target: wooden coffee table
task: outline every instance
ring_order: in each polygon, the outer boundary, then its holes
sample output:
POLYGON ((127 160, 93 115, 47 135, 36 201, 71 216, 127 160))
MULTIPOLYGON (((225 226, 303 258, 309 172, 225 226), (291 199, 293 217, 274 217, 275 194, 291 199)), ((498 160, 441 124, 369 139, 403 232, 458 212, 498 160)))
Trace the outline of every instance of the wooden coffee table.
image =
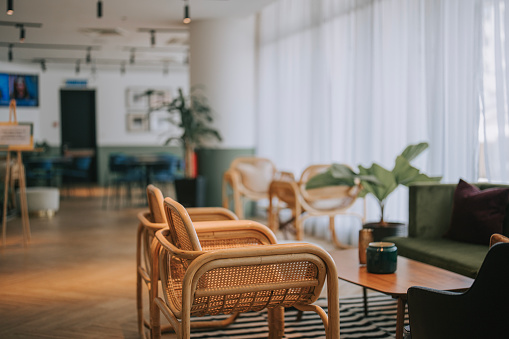
POLYGON ((329 252, 336 263, 339 279, 392 296, 393 298, 397 299, 397 308, 396 339, 403 339, 403 332, 405 309, 407 298, 407 291, 410 286, 422 286, 440 290, 455 291, 462 291, 468 289, 473 284, 473 279, 433 266, 399 256, 398 255, 397 269, 395 273, 389 274, 378 274, 368 273, 365 266, 359 265, 358 249, 349 249, 345 250, 334 250, 329 252))

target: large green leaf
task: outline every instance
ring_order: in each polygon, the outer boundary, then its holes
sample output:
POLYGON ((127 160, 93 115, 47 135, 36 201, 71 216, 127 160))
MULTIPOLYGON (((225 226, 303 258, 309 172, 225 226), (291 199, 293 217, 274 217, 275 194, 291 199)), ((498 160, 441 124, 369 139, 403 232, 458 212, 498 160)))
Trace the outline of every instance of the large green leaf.
POLYGON ((429 177, 421 172, 416 168, 410 165, 409 161, 402 156, 398 156, 396 159, 396 163, 393 172, 397 183, 403 185, 407 186, 414 183, 419 182, 439 182, 441 179, 441 177, 429 177))
POLYGON ((408 160, 409 162, 416 158, 419 155, 425 150, 429 147, 428 143, 424 142, 421 143, 407 146, 405 150, 402 152, 401 156, 408 160))
POLYGON ((369 192, 381 202, 387 198, 389 194, 393 192, 397 187, 398 185, 394 176, 392 172, 387 170, 378 164, 374 163, 370 168, 366 168, 360 165, 359 166, 359 174, 368 176, 372 176, 376 178, 379 183, 375 184, 367 181, 361 181, 364 188, 362 196, 364 196, 369 192))
POLYGON ((352 186, 354 185, 354 178, 337 178, 332 175, 330 167, 328 170, 313 177, 308 180, 306 184, 306 189, 320 188, 326 186, 337 186, 341 185, 352 186))

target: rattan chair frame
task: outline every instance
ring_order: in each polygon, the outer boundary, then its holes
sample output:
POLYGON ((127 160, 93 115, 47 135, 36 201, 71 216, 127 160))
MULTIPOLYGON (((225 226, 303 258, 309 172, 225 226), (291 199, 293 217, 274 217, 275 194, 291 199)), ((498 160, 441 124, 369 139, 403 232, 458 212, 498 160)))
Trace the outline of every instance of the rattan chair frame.
POLYGON ((163 290, 163 298, 159 297, 157 289, 151 289, 152 297, 151 325, 153 338, 160 338, 160 314, 161 312, 174 328, 178 338, 190 339, 191 315, 198 316, 241 311, 258 310, 267 308, 269 312, 269 338, 281 338, 284 333, 284 308, 292 306, 300 310, 317 312, 324 323, 328 339, 339 338, 339 302, 337 273, 335 264, 328 253, 315 245, 307 244, 277 244, 274 234, 269 228, 257 222, 245 220, 192 223, 185 208, 170 198, 165 198, 165 207, 169 228, 158 231, 152 245, 153 257, 159 256, 159 260, 153 260, 152 280, 161 279, 163 290), (328 316, 320 306, 312 305, 319 297, 326 280, 327 284, 328 316), (304 277, 300 275, 299 267, 305 271, 304 277), (178 284, 176 290, 171 289, 176 280, 178 284))
POLYGON ((280 172, 278 172, 275 165, 270 159, 261 157, 240 157, 233 160, 228 170, 223 174, 222 193, 222 204, 224 208, 229 208, 232 201, 233 205, 233 212, 241 219, 245 218, 244 209, 244 200, 250 200, 257 201, 265 199, 268 199, 268 192, 256 192, 247 188, 243 182, 242 176, 237 167, 240 163, 254 164, 261 162, 267 162, 272 166, 273 178, 277 178, 280 172), (228 195, 228 186, 230 185, 232 193, 228 195))
MULTIPOLYGON (((149 211, 145 211, 138 213, 139 226, 137 232, 137 249, 136 253, 137 273, 137 281, 136 288, 137 302, 138 330, 141 337, 146 339, 145 329, 150 329, 150 324, 149 320, 145 319, 143 308, 143 284, 145 284, 149 294, 152 288, 151 279, 152 255, 150 250, 151 244, 156 232, 160 230, 168 227, 164 210, 163 203, 164 198, 161 190, 153 185, 147 185, 147 199, 149 207, 149 211)), ((192 221, 217 220, 238 220, 237 216, 232 212, 221 207, 197 207, 188 209, 189 215, 192 221)), ((239 314, 234 314, 229 318, 222 321, 210 322, 193 322, 193 327, 223 327, 232 323, 239 314)), ((174 331, 172 326, 167 326, 162 329, 163 332, 174 331)))
POLYGON ((362 187, 359 182, 353 186, 335 186, 333 190, 323 189, 321 195, 311 196, 306 189, 306 183, 310 178, 318 173, 327 169, 330 165, 322 164, 317 165, 311 165, 304 170, 298 183, 291 176, 287 175, 278 180, 273 180, 269 188, 269 211, 268 215, 269 227, 274 231, 278 228, 279 222, 279 213, 281 209, 287 208, 291 210, 295 228, 296 239, 300 241, 304 239, 304 232, 303 225, 305 220, 312 217, 323 216, 329 216, 329 227, 332 240, 335 246, 339 248, 348 248, 349 246, 343 244, 337 239, 335 227, 335 215, 349 215, 359 218, 363 225, 365 221, 366 207, 364 200, 363 215, 349 210, 357 199, 362 187), (312 202, 323 199, 333 199, 340 198, 344 200, 343 205, 328 209, 320 209, 313 207, 312 202))

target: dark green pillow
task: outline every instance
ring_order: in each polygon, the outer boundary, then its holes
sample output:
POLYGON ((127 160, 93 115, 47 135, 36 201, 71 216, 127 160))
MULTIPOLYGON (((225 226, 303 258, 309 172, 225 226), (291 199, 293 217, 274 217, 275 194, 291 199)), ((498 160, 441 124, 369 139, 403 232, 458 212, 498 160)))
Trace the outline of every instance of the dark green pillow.
POLYGON ((502 233, 503 224, 506 206, 509 198, 509 188, 493 188, 482 190, 460 179, 454 194, 453 207, 449 230, 445 233, 444 237, 458 241, 478 244, 489 245, 491 235, 495 233, 502 233))

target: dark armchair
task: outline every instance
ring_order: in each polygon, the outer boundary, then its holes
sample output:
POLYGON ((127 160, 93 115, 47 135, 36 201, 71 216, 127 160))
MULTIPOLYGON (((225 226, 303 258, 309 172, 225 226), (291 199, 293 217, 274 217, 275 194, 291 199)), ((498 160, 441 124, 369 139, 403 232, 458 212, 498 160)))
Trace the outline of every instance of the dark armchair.
POLYGON ((509 243, 500 243, 493 245, 486 256, 472 287, 464 293, 447 292, 420 287, 411 287, 408 291, 408 301, 411 337, 412 339, 469 338, 509 338, 509 330, 507 323, 509 316, 509 243))

